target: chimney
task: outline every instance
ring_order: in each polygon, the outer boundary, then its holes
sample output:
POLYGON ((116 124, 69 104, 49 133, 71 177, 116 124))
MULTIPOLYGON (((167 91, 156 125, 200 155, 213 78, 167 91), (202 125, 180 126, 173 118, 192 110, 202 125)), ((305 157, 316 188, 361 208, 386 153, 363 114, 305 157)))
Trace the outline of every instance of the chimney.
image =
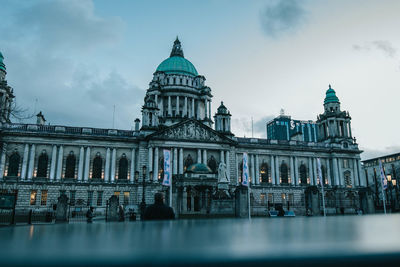
POLYGON ((140 126, 139 128, 140 120, 139 118, 138 118, 136 118, 134 122, 135 122, 135 131, 139 131, 140 126))
POLYGON ((41 111, 36 115, 37 117, 37 123, 35 124, 40 125, 45 125, 46 120, 45 119, 41 111))

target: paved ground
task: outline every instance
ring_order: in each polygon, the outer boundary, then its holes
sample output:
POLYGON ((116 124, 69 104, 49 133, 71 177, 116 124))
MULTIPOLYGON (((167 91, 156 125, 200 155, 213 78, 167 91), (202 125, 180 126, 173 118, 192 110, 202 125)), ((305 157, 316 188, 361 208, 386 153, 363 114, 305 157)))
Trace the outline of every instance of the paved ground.
POLYGON ((322 262, 341 265, 359 263, 388 266, 396 262, 400 267, 400 215, 373 215, 369 216, 357 216, 274 218, 199 220, 186 220, 151 222, 135 222, 113 223, 95 222, 91 224, 82 223, 7 227, 0 228, 0 266, 29 264, 38 265, 109 265, 115 263, 122 265, 141 264, 157 264, 186 265, 190 263, 228 265, 241 265, 245 263, 260 264, 299 264, 320 266, 322 262))

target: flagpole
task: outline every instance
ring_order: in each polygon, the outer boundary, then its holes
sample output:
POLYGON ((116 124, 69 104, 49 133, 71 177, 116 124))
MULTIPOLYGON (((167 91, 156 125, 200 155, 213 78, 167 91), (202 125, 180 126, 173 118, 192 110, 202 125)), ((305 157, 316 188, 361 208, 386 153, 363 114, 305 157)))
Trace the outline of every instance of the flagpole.
POLYGON ((322 176, 322 172, 321 167, 320 158, 317 158, 318 171, 319 181, 321 186, 322 192, 322 197, 323 207, 324 217, 326 217, 326 208, 325 204, 324 189, 323 181, 322 176))
POLYGON ((169 205, 172 209, 172 174, 171 176, 171 183, 169 189, 169 205))
POLYGON ((248 191, 248 218, 251 219, 251 213, 250 198, 250 184, 249 182, 248 191))
POLYGON ((381 159, 379 159, 380 171, 381 176, 380 181, 381 179, 381 190, 383 202, 384 209, 384 213, 386 216, 386 200, 384 190, 384 181, 386 178, 384 173, 381 159))

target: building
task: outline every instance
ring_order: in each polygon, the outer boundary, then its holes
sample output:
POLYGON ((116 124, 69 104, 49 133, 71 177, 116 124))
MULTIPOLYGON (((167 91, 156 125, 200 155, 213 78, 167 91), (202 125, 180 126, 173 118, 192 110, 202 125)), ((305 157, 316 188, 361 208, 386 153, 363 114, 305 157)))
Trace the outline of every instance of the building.
POLYGON ((363 161, 363 171, 366 178, 367 187, 373 192, 374 200, 375 205, 377 210, 383 211, 383 205, 382 188, 380 170, 380 166, 379 161, 381 161, 383 171, 387 179, 387 188, 388 189, 384 190, 386 205, 387 209, 391 211, 397 211, 400 209, 399 200, 399 187, 398 183, 400 178, 400 153, 396 153, 366 160, 363 161))
POLYGON ((7 86, 5 66, 0 69, 2 79, 1 88, 3 95, 1 104, 2 116, 1 139, 3 148, 0 160, 0 189, 4 192, 16 192, 18 196, 17 209, 46 208, 57 202, 58 197, 65 194, 69 199, 70 205, 95 206, 98 211, 104 210, 107 200, 114 195, 118 196, 120 203, 138 209, 142 203, 152 203, 154 192, 163 191, 168 195, 168 189, 161 185, 163 174, 163 150, 170 150, 172 155, 173 189, 172 201, 175 212, 180 217, 201 215, 214 216, 243 216, 248 208, 246 188, 241 185, 243 153, 248 153, 251 185, 251 211, 253 215, 266 215, 265 210, 279 205, 303 215, 308 208, 315 214, 320 214, 321 205, 321 190, 317 173, 317 158, 320 158, 328 213, 353 212, 358 208, 370 211, 365 178, 361 170, 359 149, 349 130, 350 117, 347 112, 340 110, 340 103, 332 88, 328 89, 324 104, 325 109, 316 122, 319 139, 308 142, 294 139, 280 140, 235 137, 231 130, 231 113, 222 102, 214 115, 211 109, 212 91, 205 83, 205 77, 200 75, 192 63, 184 57, 180 41, 176 38, 169 58, 165 59, 157 68, 146 92, 142 109, 142 120, 136 119, 134 131, 55 125, 45 125, 44 115, 39 112, 37 124, 16 124, 9 121, 10 104, 13 98, 12 90, 7 86))
POLYGON ((310 120, 308 121, 294 120, 289 116, 284 114, 283 109, 280 115, 267 123, 267 139, 278 140, 290 140, 295 139, 299 141, 310 142, 317 142, 318 140, 316 125, 316 123, 310 120))

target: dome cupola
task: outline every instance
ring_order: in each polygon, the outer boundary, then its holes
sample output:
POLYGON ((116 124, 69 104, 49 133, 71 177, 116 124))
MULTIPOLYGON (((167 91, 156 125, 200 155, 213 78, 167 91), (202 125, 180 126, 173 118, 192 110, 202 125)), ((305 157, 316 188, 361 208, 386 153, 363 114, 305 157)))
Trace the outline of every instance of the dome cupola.
POLYGON ((330 84, 329 83, 329 88, 326 92, 326 96, 324 102, 324 104, 331 103, 340 103, 338 97, 337 97, 334 89, 332 89, 330 84))

